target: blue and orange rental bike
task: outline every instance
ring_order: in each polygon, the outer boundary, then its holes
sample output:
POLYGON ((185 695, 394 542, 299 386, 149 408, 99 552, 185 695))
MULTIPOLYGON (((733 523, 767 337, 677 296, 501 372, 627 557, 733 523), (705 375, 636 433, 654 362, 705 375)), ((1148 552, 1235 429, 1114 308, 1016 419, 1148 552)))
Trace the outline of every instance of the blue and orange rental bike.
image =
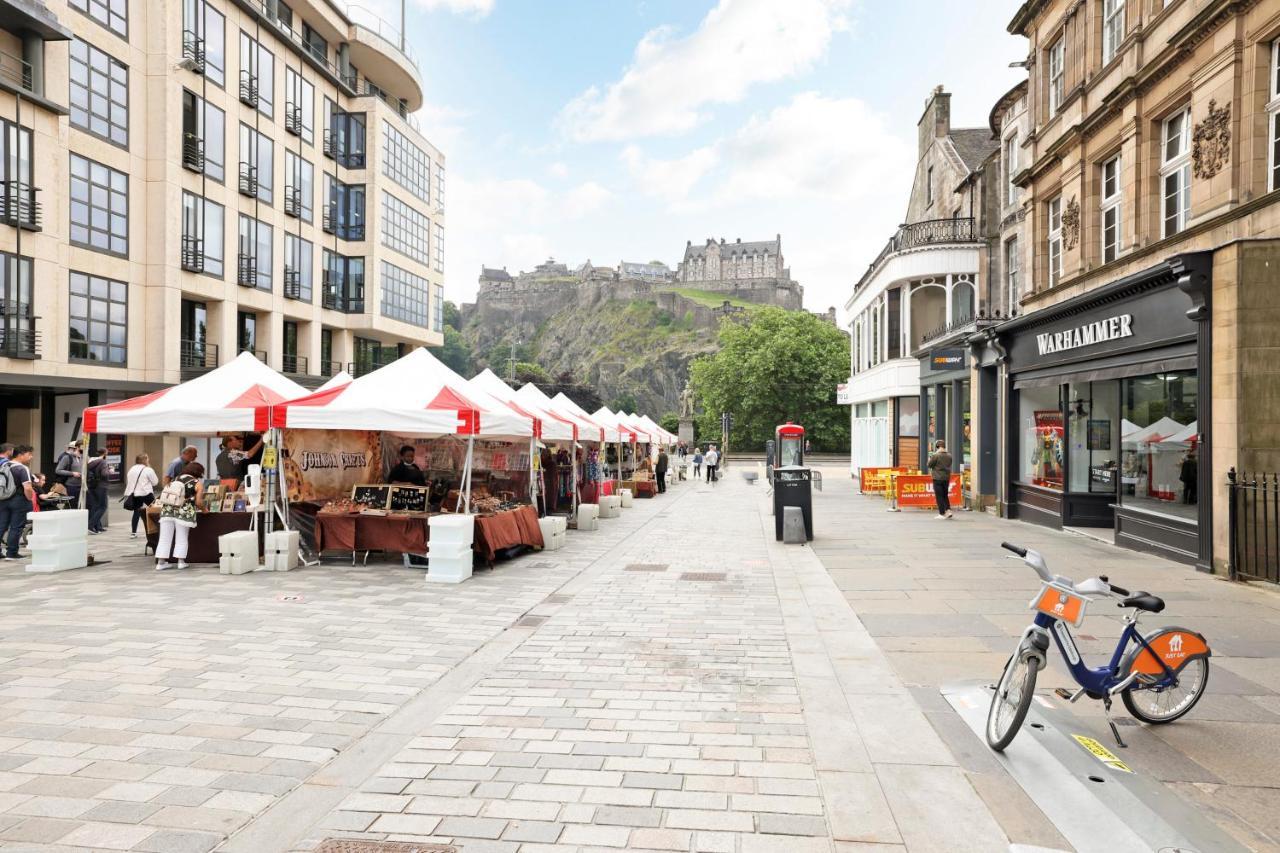
POLYGON ((1146 592, 1132 592, 1111 584, 1105 575, 1074 583, 1066 577, 1051 574, 1041 553, 1005 542, 1001 546, 1019 556, 1044 582, 1029 606, 1036 612, 1032 624, 1026 629, 994 689, 986 726, 986 738, 992 750, 1003 751, 1016 737, 1032 702, 1038 672, 1046 666, 1051 636, 1079 688, 1074 694, 1061 689, 1058 694, 1072 703, 1083 697, 1102 701, 1111 730, 1119 746, 1125 745, 1110 714, 1112 699, 1118 694, 1131 715, 1147 724, 1167 724, 1190 712, 1203 694, 1208 681, 1210 649, 1202 634, 1179 627, 1163 627, 1145 634, 1138 629, 1139 617, 1144 613, 1160 613, 1165 607, 1163 600, 1146 592), (1109 664, 1094 668, 1085 664, 1070 630, 1081 626, 1090 602, 1113 600, 1126 611, 1123 630, 1109 664))

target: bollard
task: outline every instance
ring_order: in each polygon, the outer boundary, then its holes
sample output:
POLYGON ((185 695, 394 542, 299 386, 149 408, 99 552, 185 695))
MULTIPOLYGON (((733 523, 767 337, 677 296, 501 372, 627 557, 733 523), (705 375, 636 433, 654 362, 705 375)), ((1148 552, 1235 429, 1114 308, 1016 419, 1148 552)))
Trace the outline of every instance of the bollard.
POLYGON ((785 544, 804 544, 807 540, 802 507, 786 506, 783 509, 783 540, 785 544))

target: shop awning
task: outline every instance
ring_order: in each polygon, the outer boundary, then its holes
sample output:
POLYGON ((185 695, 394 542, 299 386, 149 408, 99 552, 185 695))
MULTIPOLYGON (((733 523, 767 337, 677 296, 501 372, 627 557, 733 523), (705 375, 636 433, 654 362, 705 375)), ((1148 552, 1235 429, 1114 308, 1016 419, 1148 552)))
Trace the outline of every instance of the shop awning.
POLYGON ((1195 355, 1179 355, 1152 360, 1132 361, 1125 363, 1109 363, 1103 360, 1081 364, 1064 366, 1043 372, 1035 371, 1017 375, 1013 384, 1014 389, 1059 385, 1065 382, 1086 382, 1125 378, 1153 374, 1196 369, 1198 360, 1195 355))
POLYGON ((264 432, 270 425, 270 412, 275 405, 307 393, 306 389, 276 371, 246 351, 224 365, 186 382, 137 397, 86 409, 84 413, 84 429, 85 433, 210 435, 222 432, 264 432))

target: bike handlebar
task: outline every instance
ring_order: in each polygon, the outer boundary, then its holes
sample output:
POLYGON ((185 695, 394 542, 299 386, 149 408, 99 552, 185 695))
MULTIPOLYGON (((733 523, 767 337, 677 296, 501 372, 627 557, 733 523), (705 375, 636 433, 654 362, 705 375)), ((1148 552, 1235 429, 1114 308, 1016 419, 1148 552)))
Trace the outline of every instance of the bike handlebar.
POLYGON ((1013 544, 1009 542, 1002 542, 1001 547, 1012 552, 1020 557, 1026 558, 1027 553, 1027 549, 1013 544))

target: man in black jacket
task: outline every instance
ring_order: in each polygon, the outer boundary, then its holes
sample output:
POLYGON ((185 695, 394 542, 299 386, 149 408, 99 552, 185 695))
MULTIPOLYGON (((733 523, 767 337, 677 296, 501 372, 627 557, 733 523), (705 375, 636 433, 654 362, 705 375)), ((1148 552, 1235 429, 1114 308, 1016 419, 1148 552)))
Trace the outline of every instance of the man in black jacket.
POLYGON ((54 476, 55 481, 65 487, 68 496, 73 500, 68 504, 73 507, 79 505, 78 500, 82 484, 82 477, 79 445, 72 441, 57 461, 54 476))
POLYGON ((655 467, 655 477, 658 493, 665 493, 665 478, 669 465, 669 460, 668 455, 665 449, 660 449, 655 467))
POLYGON ((953 456, 947 451, 943 440, 937 440, 935 447, 935 452, 928 458, 927 468, 932 477, 939 518, 951 518, 952 514, 949 501, 949 488, 953 463, 953 456))

